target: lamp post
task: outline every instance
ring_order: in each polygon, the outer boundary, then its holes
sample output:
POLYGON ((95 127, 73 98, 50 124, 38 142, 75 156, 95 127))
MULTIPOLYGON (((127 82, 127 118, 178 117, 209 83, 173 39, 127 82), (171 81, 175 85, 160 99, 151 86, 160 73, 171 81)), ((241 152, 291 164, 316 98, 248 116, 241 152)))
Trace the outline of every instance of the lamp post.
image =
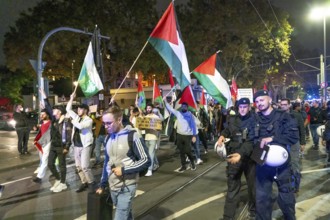
POLYGON ((330 17, 330 6, 325 6, 323 7, 314 8, 311 12, 310 17, 315 20, 316 19, 323 19, 323 24, 324 40, 323 44, 324 48, 323 47, 324 52, 323 61, 321 55, 321 83, 323 83, 323 95, 326 102, 327 100, 327 81, 326 62, 326 19, 329 15, 330 17))

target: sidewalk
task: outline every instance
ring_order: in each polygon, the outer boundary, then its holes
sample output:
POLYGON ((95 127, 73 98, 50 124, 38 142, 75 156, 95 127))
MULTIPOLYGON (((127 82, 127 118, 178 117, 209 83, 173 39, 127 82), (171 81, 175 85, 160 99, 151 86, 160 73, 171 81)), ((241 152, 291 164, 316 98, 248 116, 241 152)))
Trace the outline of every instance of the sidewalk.
MULTIPOLYGON (((29 154, 25 155, 19 155, 17 151, 17 147, 12 147, 0 150, 0 173, 2 172, 9 171, 13 169, 17 169, 30 166, 33 166, 37 167, 39 162, 39 156, 38 151, 35 146, 34 148, 33 142, 35 135, 36 134, 31 134, 29 139, 29 143, 28 148, 29 154)), ((169 142, 168 143, 168 138, 166 136, 162 135, 161 140, 161 145, 159 150, 157 150, 157 157, 159 158, 170 155, 175 153, 175 147, 173 143, 169 142)), ((92 161, 94 160, 93 158, 92 161)))

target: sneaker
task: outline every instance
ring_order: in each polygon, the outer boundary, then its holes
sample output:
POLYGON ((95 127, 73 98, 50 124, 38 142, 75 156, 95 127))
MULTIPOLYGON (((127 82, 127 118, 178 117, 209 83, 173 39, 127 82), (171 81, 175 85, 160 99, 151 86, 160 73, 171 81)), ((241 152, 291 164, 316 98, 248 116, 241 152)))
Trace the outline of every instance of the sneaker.
POLYGON ((208 152, 208 150, 205 150, 204 153, 207 154, 208 152))
POLYGON ((50 189, 52 191, 61 183, 60 180, 56 180, 54 184, 50 189))
POLYGON ((319 146, 318 145, 314 145, 312 148, 312 150, 319 150, 319 146))
POLYGON ((152 171, 150 170, 149 169, 145 175, 147 177, 152 176, 152 171))
POLYGON ((200 165, 204 162, 200 159, 197 159, 196 164, 198 165, 200 165))
POLYGON ((159 167, 158 163, 157 165, 156 163, 153 167, 153 171, 157 170, 159 167))
POLYGON ((191 170, 196 170, 196 166, 194 162, 192 162, 191 165, 191 170))
POLYGON ((184 173, 182 172, 186 171, 187 168, 184 166, 182 166, 178 171, 180 173, 184 173))
POLYGON ((80 187, 75 191, 78 193, 79 193, 86 190, 88 188, 88 184, 86 183, 81 184, 80 187))
POLYGON ((0 185, 0 197, 1 199, 5 186, 4 185, 0 185))
POLYGON ((35 177, 31 180, 36 183, 41 183, 42 181, 40 178, 36 177, 35 177))
POLYGON ((34 174, 37 174, 39 171, 40 167, 36 167, 38 168, 34 171, 34 174))
POLYGON ((59 183, 57 187, 55 188, 54 188, 53 192, 55 193, 60 192, 67 189, 67 185, 64 183, 59 183))

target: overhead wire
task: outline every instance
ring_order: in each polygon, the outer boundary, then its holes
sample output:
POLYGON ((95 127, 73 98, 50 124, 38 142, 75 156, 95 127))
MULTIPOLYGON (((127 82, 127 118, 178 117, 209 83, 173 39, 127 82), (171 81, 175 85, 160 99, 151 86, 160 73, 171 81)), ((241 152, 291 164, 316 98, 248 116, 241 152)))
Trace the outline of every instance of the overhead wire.
MULTIPOLYGON (((279 27, 283 26, 281 25, 276 14, 270 1, 271 0, 268 0, 268 4, 269 4, 273 14, 279 27)), ((295 55, 292 49, 290 48, 289 48, 292 55, 295 61, 297 60, 295 55)))
MULTIPOLYGON (((282 27, 282 25, 281 25, 277 16, 270 1, 271 0, 268 0, 268 3, 271 9, 274 16, 279 27, 282 27)), ((312 87, 310 82, 306 80, 297 74, 299 72, 311 72, 309 71, 296 71, 295 69, 294 73, 305 82, 306 82, 312 87)), ((289 49, 293 57, 296 62, 298 61, 292 49, 290 47, 289 49)), ((288 62, 291 67, 293 66, 291 64, 289 60, 288 62)), ((305 60, 307 60, 306 58, 305 60)), ((313 71, 315 71, 314 69, 313 71)))
MULTIPOLYGON (((271 31, 268 27, 266 23, 262 17, 258 10, 252 2, 253 1, 249 0, 250 3, 252 7, 253 7, 257 14, 260 19, 269 33, 273 40, 274 40, 276 47, 275 47, 278 51, 280 54, 280 51, 278 47, 282 45, 279 45, 280 43, 276 41, 275 37, 271 32, 271 31)), ((288 63, 291 68, 295 74, 296 75, 304 81, 305 81, 305 79, 297 74, 297 72, 289 60, 288 63)), ((277 20, 277 22, 279 22, 277 18, 277 16, 275 16, 277 20)), ((273 14, 275 13, 273 9, 272 8, 273 14)))

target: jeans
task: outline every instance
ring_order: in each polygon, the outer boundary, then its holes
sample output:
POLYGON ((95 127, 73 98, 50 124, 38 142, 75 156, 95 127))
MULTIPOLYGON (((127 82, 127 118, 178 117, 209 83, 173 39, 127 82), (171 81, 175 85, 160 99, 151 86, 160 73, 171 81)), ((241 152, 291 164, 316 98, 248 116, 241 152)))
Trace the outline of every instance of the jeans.
POLYGON ((257 165, 256 170, 256 220, 272 220, 272 208, 273 204, 272 191, 273 182, 277 183, 278 191, 277 202, 282 212, 283 212, 284 220, 295 220, 295 204, 296 202, 294 192, 295 190, 294 185, 294 181, 292 178, 292 173, 290 165, 284 165, 283 167, 277 168, 264 165, 263 166, 257 165))
POLYGON ((94 177, 91 170, 90 165, 90 156, 91 146, 86 146, 88 147, 74 147, 75 164, 82 183, 90 183, 94 182, 94 177))
POLYGON ((23 153, 27 152, 29 138, 29 134, 30 132, 29 128, 25 127, 26 128, 16 128, 16 131, 18 139, 18 151, 19 153, 23 153))
POLYGON ((196 137, 196 141, 197 142, 193 143, 192 144, 195 154, 196 159, 200 159, 200 149, 199 140, 199 136, 196 137))
POLYGON ((318 147, 319 143, 319 137, 317 133, 317 128, 321 125, 319 124, 310 124, 311 136, 312 134, 313 142, 315 147, 318 147))
POLYGON ((103 144, 106 136, 104 135, 99 135, 95 140, 95 163, 100 163, 101 161, 100 162, 101 158, 100 160, 101 151, 101 147, 103 144))
MULTIPOLYGON (((154 166, 156 154, 155 153, 156 148, 157 140, 145 140, 146 145, 148 149, 149 154, 151 159, 151 164, 148 169, 150 171, 152 171, 154 166)), ((157 159, 156 160, 157 162, 157 159)))
POLYGON ((135 194, 137 185, 135 184, 127 186, 125 184, 122 189, 119 191, 111 191, 111 196, 113 203, 114 206, 116 206, 114 220, 133 220, 132 208, 132 204, 135 194))

